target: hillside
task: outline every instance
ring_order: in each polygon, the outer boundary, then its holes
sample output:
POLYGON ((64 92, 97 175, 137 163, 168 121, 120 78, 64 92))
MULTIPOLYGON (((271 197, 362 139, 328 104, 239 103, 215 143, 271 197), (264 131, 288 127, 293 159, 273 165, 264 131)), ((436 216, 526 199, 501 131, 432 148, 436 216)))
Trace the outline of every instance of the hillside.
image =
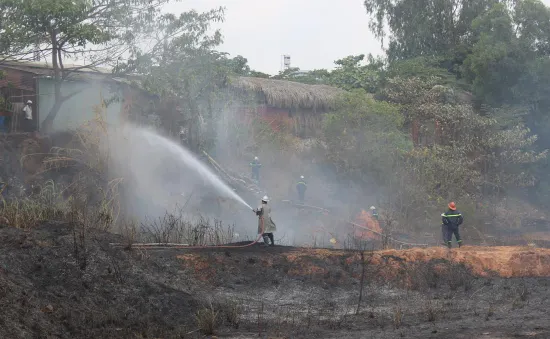
POLYGON ((165 250, 114 249, 108 243, 124 241, 122 237, 90 229, 85 232, 66 223, 47 223, 29 232, 8 227, 0 228, 0 337, 8 338, 201 338, 200 329, 207 330, 211 324, 220 338, 254 338, 259 334, 273 338, 363 338, 366 332, 372 338, 522 338, 547 338, 550 334, 545 317, 549 304, 548 273, 550 250, 513 247, 480 248, 468 247, 453 251, 450 256, 441 248, 383 251, 366 254, 364 267, 357 252, 320 249, 305 249, 286 247, 264 248, 256 246, 239 249, 165 250), (360 312, 356 314, 361 276, 363 267, 365 271, 363 299, 360 312))

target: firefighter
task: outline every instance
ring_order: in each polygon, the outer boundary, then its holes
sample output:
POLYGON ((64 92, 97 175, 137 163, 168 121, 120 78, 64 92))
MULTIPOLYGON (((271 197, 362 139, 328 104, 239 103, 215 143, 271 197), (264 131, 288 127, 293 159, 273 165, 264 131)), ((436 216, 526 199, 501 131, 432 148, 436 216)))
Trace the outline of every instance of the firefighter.
POLYGON ((304 203, 305 197, 305 193, 307 189, 307 185, 304 177, 303 174, 300 178, 300 179, 296 185, 299 201, 302 203, 304 203))
POLYGON ((268 204, 269 198, 266 196, 264 196, 261 201, 261 205, 257 210, 253 210, 258 217, 258 234, 262 235, 264 241, 264 245, 268 245, 275 246, 274 241, 274 236, 273 234, 276 230, 276 226, 271 217, 271 208, 268 204))
POLYGON ((463 246, 462 245, 462 241, 459 232, 459 227, 463 222, 463 218, 462 214, 458 211, 454 202, 450 202, 448 205, 448 211, 442 214, 441 213, 442 221, 442 227, 443 239, 445 244, 448 248, 452 248, 452 235, 454 234, 459 247, 463 246))
POLYGON ((257 156, 256 156, 252 162, 250 162, 250 164, 252 175, 252 179, 257 181, 258 183, 259 181, 260 169, 262 166, 257 156))
POLYGON ((377 210, 375 206, 371 206, 370 208, 372 217, 377 220, 378 220, 379 216, 377 210))

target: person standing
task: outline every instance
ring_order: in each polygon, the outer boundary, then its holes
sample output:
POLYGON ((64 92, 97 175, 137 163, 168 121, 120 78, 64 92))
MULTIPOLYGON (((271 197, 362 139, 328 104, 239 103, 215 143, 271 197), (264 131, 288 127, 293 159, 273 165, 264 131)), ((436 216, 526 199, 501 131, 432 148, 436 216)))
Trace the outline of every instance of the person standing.
POLYGON ((26 104, 23 109, 24 116, 24 120, 23 128, 25 132, 33 132, 33 121, 32 104, 33 104, 31 100, 28 100, 26 104))
POLYGON ((300 178, 300 179, 296 185, 299 201, 302 203, 304 203, 305 199, 305 193, 307 189, 307 185, 304 177, 303 174, 300 178))
POLYGON ((264 196, 261 201, 261 205, 257 210, 253 210, 258 217, 258 234, 262 235, 265 245, 275 246, 274 241, 274 237, 273 233, 276 231, 276 226, 271 217, 271 207, 267 205, 269 200, 267 196, 264 196))
POLYGON ((463 246, 462 245, 462 240, 459 233, 459 227, 463 222, 463 218, 462 214, 458 211, 454 202, 450 202, 448 205, 448 209, 445 213, 441 214, 442 220, 442 226, 443 240, 445 244, 448 248, 452 248, 452 237, 454 233, 454 235, 459 247, 463 246))
POLYGON ((370 208, 372 217, 377 220, 378 220, 379 216, 377 210, 375 206, 371 206, 370 208))
POLYGON ((252 179, 257 181, 258 182, 259 182, 260 174, 260 169, 262 166, 257 156, 256 156, 252 162, 250 162, 250 164, 252 175, 252 179))

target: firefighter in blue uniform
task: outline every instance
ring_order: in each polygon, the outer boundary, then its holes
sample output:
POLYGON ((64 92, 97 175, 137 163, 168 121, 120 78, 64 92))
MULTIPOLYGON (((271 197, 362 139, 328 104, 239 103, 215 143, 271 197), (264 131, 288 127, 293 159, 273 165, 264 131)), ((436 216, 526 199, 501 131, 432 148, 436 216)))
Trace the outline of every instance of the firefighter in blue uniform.
POLYGON ((458 211, 454 202, 450 202, 448 205, 448 209, 446 213, 441 214, 442 220, 442 226, 443 240, 445 244, 448 248, 452 248, 452 239, 453 233, 460 248, 462 245, 462 240, 459 233, 459 227, 463 222, 463 218, 462 214, 458 211))
POLYGON ((258 182, 259 182, 260 174, 260 169, 262 166, 257 156, 254 159, 250 164, 252 175, 252 179, 257 181, 258 182))
POLYGON ((377 210, 375 206, 371 206, 370 208, 371 212, 371 216, 372 215, 374 219, 378 220, 379 218, 379 216, 377 210))
POLYGON ((305 193, 307 189, 307 185, 304 177, 303 174, 300 178, 300 179, 296 185, 298 196, 300 203, 304 203, 305 199, 305 193))

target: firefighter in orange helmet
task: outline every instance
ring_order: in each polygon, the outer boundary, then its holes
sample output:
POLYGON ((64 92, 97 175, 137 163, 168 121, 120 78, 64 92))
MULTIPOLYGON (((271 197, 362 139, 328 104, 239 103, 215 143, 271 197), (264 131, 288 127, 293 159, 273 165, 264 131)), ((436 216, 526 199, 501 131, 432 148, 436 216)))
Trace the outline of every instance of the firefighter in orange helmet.
POLYGON ((442 220, 442 226, 443 240, 445 244, 448 248, 452 248, 452 235, 454 234, 459 247, 463 244, 459 232, 459 227, 463 222, 463 218, 462 214, 458 211, 454 202, 450 202, 448 205, 448 210, 444 213, 441 214, 442 220))

